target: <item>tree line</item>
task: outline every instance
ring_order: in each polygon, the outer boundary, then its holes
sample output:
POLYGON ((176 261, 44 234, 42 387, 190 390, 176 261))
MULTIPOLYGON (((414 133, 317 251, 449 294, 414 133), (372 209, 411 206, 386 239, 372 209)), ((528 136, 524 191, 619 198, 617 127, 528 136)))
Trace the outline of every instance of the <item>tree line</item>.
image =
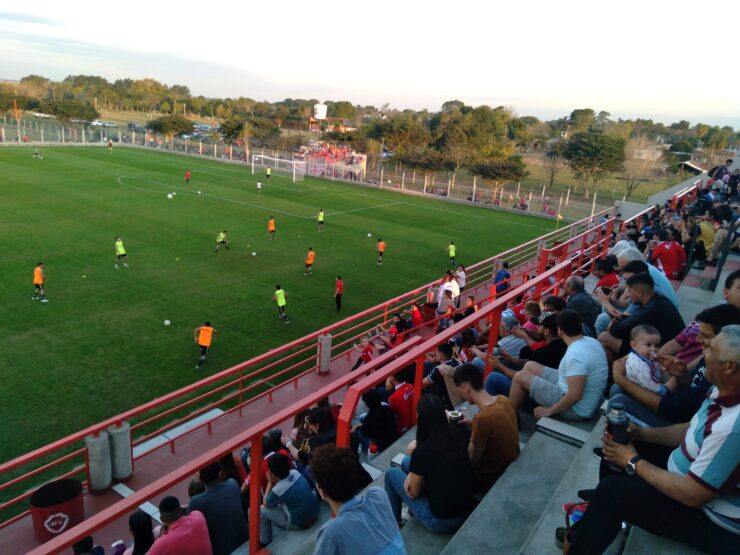
MULTIPOLYGON (((438 112, 357 105, 346 100, 326 101, 329 116, 347 124, 329 123, 324 130, 326 138, 347 143, 378 161, 391 153, 396 162, 425 175, 449 171, 453 183, 460 170, 469 173, 495 188, 505 181, 520 180, 528 174, 520 155, 533 152, 541 155, 551 188, 559 171, 566 166, 570 168, 588 197, 610 175, 620 172, 627 184, 627 196, 655 170, 655 163, 645 156, 647 150, 665 145, 664 161, 672 168, 695 155, 697 148, 703 148, 708 158, 738 141, 734 128, 681 121, 667 125, 648 119, 612 119, 610 113, 586 108, 574 110, 567 116, 545 122, 533 116, 519 116, 509 107, 469 106, 458 100, 446 101, 438 112)), ((228 141, 244 141, 289 150, 305 140, 280 131, 284 129, 306 130, 316 99, 286 99, 276 102, 259 101, 244 97, 230 98, 209 98, 192 95, 187 86, 163 84, 153 79, 121 79, 111 82, 99 76, 73 75, 56 82, 37 75, 29 75, 14 83, 0 83, 0 110, 12 111, 14 98, 21 109, 46 112, 65 121, 76 119, 90 120, 99 116, 99 109, 137 110, 161 116, 149 124, 151 128, 169 135, 184 132, 192 126, 191 117, 213 118, 219 125, 219 138, 228 141)))

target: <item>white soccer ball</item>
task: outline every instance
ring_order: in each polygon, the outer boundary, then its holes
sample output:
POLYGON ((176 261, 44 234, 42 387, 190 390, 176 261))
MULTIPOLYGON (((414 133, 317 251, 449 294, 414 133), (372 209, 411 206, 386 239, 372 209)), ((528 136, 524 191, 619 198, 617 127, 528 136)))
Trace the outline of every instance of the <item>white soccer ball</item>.
POLYGON ((371 237, 372 235, 373 234, 369 233, 368 232, 367 237, 371 237))
POLYGON ((176 193, 174 192, 171 194, 174 196, 176 196, 176 193))
POLYGON ((201 194, 201 191, 198 191, 198 194, 201 194))
POLYGON ((39 159, 43 159, 43 156, 39 156, 39 159))
POLYGON ((257 253, 253 251, 252 254, 252 256, 256 256, 257 253))
POLYGON ((171 194, 167 194, 167 198, 170 199, 174 198, 173 197, 173 195, 171 194))
POLYGON ((164 320, 164 324, 165 326, 169 326, 171 325, 171 321, 167 319, 168 320, 164 320))

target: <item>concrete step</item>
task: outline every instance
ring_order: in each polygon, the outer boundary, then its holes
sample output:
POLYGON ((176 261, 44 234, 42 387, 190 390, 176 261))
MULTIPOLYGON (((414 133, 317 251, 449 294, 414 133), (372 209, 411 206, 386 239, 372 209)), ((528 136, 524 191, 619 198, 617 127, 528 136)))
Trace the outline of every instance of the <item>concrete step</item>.
POLYGON ((502 554, 517 553, 529 536, 532 526, 541 514, 544 501, 551 498, 562 478, 571 466, 579 451, 577 447, 537 431, 531 438, 521 453, 483 499, 443 551, 442 555, 466 555, 491 552, 494 547, 496 553, 502 554))
POLYGON ((632 527, 623 550, 622 555, 640 555, 648 553, 652 555, 699 555, 700 552, 688 546, 663 537, 652 534, 640 528, 632 527))
POLYGON ((554 551, 555 528, 564 526, 564 513, 562 508, 564 503, 578 501, 577 490, 596 487, 598 480, 598 471, 600 462, 593 453, 593 448, 601 445, 604 418, 601 418, 594 428, 587 441, 579 451, 560 480, 549 497, 541 496, 539 517, 530 528, 530 532, 521 549, 522 554, 537 555, 554 551), (543 507, 542 499, 549 499, 543 507))

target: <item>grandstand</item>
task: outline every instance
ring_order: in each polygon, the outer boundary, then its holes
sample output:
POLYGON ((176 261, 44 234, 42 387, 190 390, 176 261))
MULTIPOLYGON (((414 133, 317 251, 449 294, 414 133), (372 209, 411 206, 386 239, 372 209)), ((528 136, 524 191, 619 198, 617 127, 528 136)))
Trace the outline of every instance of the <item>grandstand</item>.
MULTIPOLYGON (((105 547, 119 539, 129 540, 127 517, 139 506, 157 519, 156 503, 168 493, 185 500, 188 481, 207 463, 250 444, 252 461, 262 459, 261 435, 275 427, 290 429, 295 415, 325 398, 342 405, 338 418, 336 443, 348 446, 351 420, 361 394, 409 365, 415 365, 414 403, 421 397, 425 354, 467 328, 485 321, 497 331, 504 310, 523 294, 535 300, 559 291, 570 275, 590 276, 596 261, 607 253, 613 233, 633 225, 639 230, 654 216, 655 207, 650 207, 622 222, 611 208, 469 267, 466 295, 473 295, 480 309, 436 334, 437 317, 430 313, 421 325, 403 332, 388 351, 356 370, 352 370, 352 344, 366 333, 417 302, 428 299, 436 284, 431 283, 153 401, 0 465, 3 521, 0 525, 0 553, 60 553, 90 533, 105 547), (82 472, 87 476, 84 521, 44 543, 37 542, 27 504, 32 491, 51 478, 75 476, 82 472), (112 487, 92 494, 89 485, 96 461, 85 448, 85 438, 95 438, 107 430, 115 432, 125 423, 130 424, 133 475, 112 487), (509 262, 508 290, 497 293, 496 275, 503 261, 509 262), (294 377, 279 386, 271 386, 271 377, 288 373, 294 377)), ((563 522, 562 503, 575 500, 575 491, 595 486, 599 464, 590 451, 600 443, 604 417, 572 424, 556 417, 536 419, 522 411, 520 429, 522 452, 454 535, 433 535, 412 519, 401 529, 407 553, 457 555, 492 549, 500 553, 554 553, 553 532, 563 522)), ((705 290, 704 285, 740 268, 736 256, 722 257, 719 267, 690 271, 682 281, 673 281, 684 320, 689 323, 699 308, 718 304, 720 293, 705 290)), ((690 549, 635 528, 622 531, 612 547, 614 553, 694 553, 690 549)), ((331 517, 325 504, 316 523, 306 530, 281 534, 269 547, 270 554, 312 553, 320 525, 331 517)), ((236 552, 245 554, 259 552, 259 488, 250 488, 250 541, 236 552)), ((416 433, 414 427, 370 463, 379 471, 385 471, 416 433)), ((677 193, 668 203, 675 211, 695 201, 703 184, 703 180, 677 193)), ((262 466, 252 463, 250 471, 251 484, 261 483, 262 466)), ((499 337, 491 332, 487 351, 491 353, 499 337)), ((462 406, 470 417, 475 407, 462 406)), ((487 360, 485 376, 492 371, 487 360)), ((382 485, 382 473, 375 483, 382 485)))

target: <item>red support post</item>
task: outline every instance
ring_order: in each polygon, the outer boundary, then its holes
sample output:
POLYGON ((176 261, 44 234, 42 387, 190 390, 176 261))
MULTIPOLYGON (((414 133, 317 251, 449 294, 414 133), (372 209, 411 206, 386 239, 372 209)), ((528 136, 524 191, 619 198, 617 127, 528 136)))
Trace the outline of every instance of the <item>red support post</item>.
POLYGON ((491 368, 490 357, 492 356, 494 347, 498 342, 501 317, 504 308, 502 305, 493 311, 490 317, 490 322, 488 346, 486 354, 484 377, 484 381, 491 372, 491 368))
POLYGON ((420 398, 422 394, 422 383, 424 376, 424 369, 425 357, 422 355, 417 358, 416 361, 414 385, 414 393, 412 401, 412 420, 414 424, 416 424, 417 416, 417 409, 420 398))
POLYGON ((260 551, 260 509, 262 457, 262 445, 261 436, 255 436, 251 438, 251 447, 250 488, 249 511, 250 515, 249 522, 249 541, 250 547, 249 552, 254 555, 260 551))

